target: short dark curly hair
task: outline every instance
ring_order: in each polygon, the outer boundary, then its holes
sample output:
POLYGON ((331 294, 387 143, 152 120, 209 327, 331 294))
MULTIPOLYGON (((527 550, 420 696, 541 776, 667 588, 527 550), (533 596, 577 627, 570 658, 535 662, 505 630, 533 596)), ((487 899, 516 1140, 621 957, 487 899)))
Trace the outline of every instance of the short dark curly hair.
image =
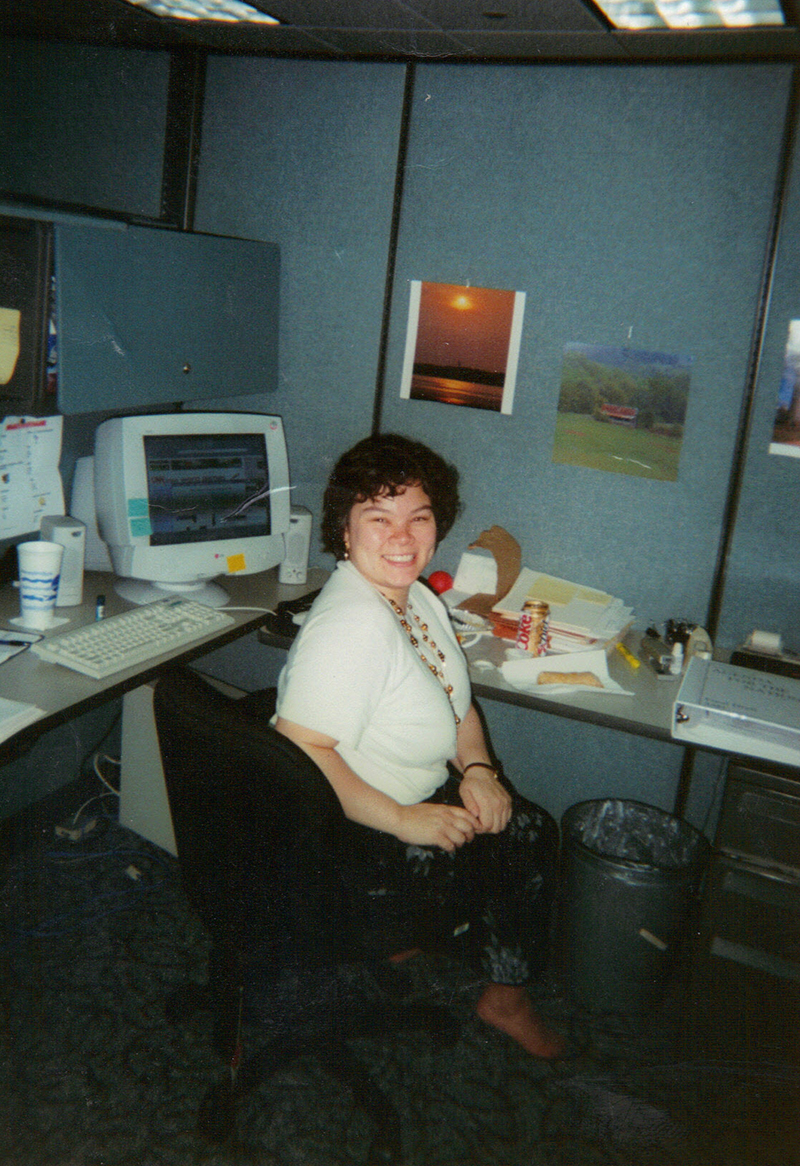
POLYGON ((437 545, 452 528, 460 509, 458 487, 459 475, 456 468, 422 443, 398 434, 372 435, 362 440, 341 456, 331 474, 324 494, 321 534, 323 548, 338 559, 345 557, 344 531, 352 508, 356 503, 382 496, 394 497, 408 486, 420 485, 430 500, 437 528, 437 545))

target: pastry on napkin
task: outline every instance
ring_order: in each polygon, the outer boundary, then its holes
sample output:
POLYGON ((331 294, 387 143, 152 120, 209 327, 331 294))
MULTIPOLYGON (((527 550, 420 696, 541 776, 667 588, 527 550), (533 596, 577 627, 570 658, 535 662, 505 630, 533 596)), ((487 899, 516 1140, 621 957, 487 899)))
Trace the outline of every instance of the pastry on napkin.
POLYGON ((510 651, 500 670, 505 680, 512 686, 520 690, 546 696, 585 691, 591 693, 609 693, 617 695, 633 695, 609 676, 606 652, 602 649, 549 656, 535 656, 515 650, 510 651))

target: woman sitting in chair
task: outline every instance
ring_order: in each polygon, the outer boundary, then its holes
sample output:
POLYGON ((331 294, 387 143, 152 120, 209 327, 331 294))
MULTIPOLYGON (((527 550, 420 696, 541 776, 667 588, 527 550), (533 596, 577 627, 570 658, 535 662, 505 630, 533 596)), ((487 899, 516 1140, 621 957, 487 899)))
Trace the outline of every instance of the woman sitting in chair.
POLYGON ((490 757, 478 715, 473 707, 466 663, 442 602, 419 579, 458 514, 458 472, 425 445, 400 436, 388 435, 364 439, 339 459, 326 488, 322 526, 323 546, 337 557, 337 567, 314 603, 296 639, 279 680, 276 728, 306 752, 329 780, 345 811, 360 871, 366 862, 428 935, 440 921, 446 938, 469 930, 478 948, 487 985, 477 1004, 477 1014, 540 1058, 555 1058, 564 1051, 561 1038, 547 1028, 531 1004, 524 985, 544 968, 556 849, 555 823, 542 811, 506 787, 490 757))

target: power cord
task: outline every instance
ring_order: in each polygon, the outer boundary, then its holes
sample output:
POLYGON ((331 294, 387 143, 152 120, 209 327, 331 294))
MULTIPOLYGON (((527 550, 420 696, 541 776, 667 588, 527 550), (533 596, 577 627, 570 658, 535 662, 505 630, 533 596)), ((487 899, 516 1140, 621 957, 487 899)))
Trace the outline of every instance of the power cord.
POLYGON ((96 751, 92 757, 92 767, 96 776, 105 789, 89 798, 64 822, 54 826, 54 834, 57 839, 73 844, 78 844, 96 833, 101 823, 101 818, 96 814, 86 815, 87 808, 95 803, 111 796, 119 798, 119 791, 107 780, 100 767, 100 763, 105 762, 119 767, 120 760, 96 751))

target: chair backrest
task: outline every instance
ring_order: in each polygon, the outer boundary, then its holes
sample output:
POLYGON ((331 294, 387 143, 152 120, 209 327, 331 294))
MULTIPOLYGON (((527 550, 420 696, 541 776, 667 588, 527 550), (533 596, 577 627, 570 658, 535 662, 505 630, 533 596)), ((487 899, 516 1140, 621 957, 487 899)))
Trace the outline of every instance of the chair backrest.
POLYGON ((313 942, 321 951, 336 938, 337 920, 347 908, 347 889, 337 862, 337 837, 345 820, 341 805, 326 778, 305 753, 271 727, 258 699, 236 701, 186 667, 176 667, 159 677, 154 695, 154 710, 183 883, 187 895, 214 939, 252 952, 256 948, 276 954, 313 942))

